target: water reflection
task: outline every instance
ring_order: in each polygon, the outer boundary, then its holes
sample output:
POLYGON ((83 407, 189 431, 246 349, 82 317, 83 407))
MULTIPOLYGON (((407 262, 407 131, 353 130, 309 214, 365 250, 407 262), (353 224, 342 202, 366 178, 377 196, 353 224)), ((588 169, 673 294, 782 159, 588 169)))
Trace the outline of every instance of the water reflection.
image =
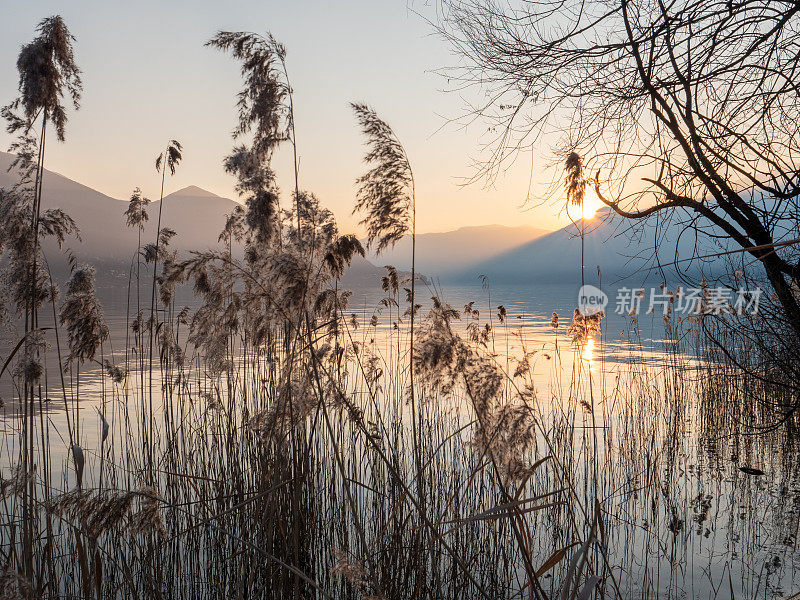
POLYGON ((583 347, 581 355, 582 359, 588 363, 588 367, 590 371, 593 370, 593 362, 595 359, 595 346, 596 342, 594 337, 590 337, 586 342, 583 347))
MULTIPOLYGON (((602 504, 610 560, 626 573, 620 584, 626 597, 716 597, 716 590, 731 590, 732 597, 779 597, 800 579, 800 561, 794 553, 800 508, 800 466, 795 447, 782 447, 783 437, 739 435, 738 426, 750 413, 749 402, 730 413, 700 394, 697 405, 679 393, 667 393, 659 383, 666 354, 650 347, 644 317, 634 329, 628 321, 604 323, 605 332, 629 328, 630 337, 589 337, 581 347, 573 346, 566 330, 549 325, 556 300, 547 300, 539 311, 519 289, 512 298, 495 289, 494 304, 482 307, 481 326, 495 303, 502 302, 508 309, 507 322, 494 328, 483 350, 513 357, 507 372, 514 372, 514 358, 529 357, 531 385, 542 398, 563 399, 563 407, 544 402, 540 419, 552 439, 537 435, 536 445, 568 467, 565 477, 588 507, 597 496, 602 504), (593 373, 574 387, 570 375, 578 365, 593 373), (739 466, 757 466, 768 474, 754 478, 740 471, 739 466)), ((131 409, 131 423, 142 420, 135 406, 141 379, 135 370, 121 388, 103 379, 102 370, 88 368, 80 374, 80 440, 87 457, 86 478, 91 484, 102 448, 102 423, 94 407, 103 408, 112 428, 107 444, 119 449, 124 440, 136 440, 128 430, 127 409, 131 409)), ((352 334, 366 351, 387 356, 405 340, 381 313, 378 326, 369 325, 381 298, 363 297, 352 302, 360 324, 352 334)), ((205 388, 194 387, 200 376, 175 389, 155 373, 152 387, 176 394, 175 410, 195 411, 204 426, 193 431, 188 444, 213 455, 205 427, 222 413, 202 409, 205 388)), ((569 540, 559 524, 569 522, 570 515, 563 506, 554 506, 552 511, 525 515, 532 531, 538 531, 533 550, 536 564, 542 564, 569 540)), ((66 465, 68 432, 61 402, 54 402, 48 420, 53 426, 54 480, 59 481, 59 465, 66 465)), ((126 319, 109 308, 106 314, 112 331, 113 362, 123 361, 126 319)), ((463 414, 440 400, 427 407, 441 423, 463 414)), ((481 290, 447 290, 442 294, 455 306, 480 296, 481 290)), ((537 475, 536 488, 549 489, 551 472, 543 468, 537 475)), ((0 477, 8 474, 17 454, 9 452, 0 464, 0 477)), ((0 423, 10 437, 19 423, 0 413, 0 423)), ((385 407, 392 388, 380 381, 380 407, 385 407)), ((679 383, 689 389, 691 373, 686 369, 679 383)), ((453 324, 467 338, 466 318, 453 324)), ((464 460, 463 445, 448 460, 464 460)), ((485 505, 470 508, 476 514, 491 507, 491 499, 485 505)), ((352 456, 362 456, 364 448, 353 446, 352 456)), ((160 401, 154 410, 165 411, 160 401)), ((49 380, 59 381, 54 371, 49 380)), ((184 418, 181 411, 173 422, 184 418)))

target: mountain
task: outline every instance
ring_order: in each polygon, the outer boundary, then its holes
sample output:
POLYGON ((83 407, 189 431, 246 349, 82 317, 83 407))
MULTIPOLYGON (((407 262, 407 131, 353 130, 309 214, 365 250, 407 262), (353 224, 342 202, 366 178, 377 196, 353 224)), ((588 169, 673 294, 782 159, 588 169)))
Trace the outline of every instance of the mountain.
MULTIPOLYGON (((81 240, 70 238, 64 243, 80 261, 94 265, 98 272, 98 281, 108 282, 110 277, 118 278, 127 277, 127 270, 138 243, 138 229, 126 227, 124 213, 129 201, 115 199, 57 173, 45 170, 43 178, 42 209, 59 207, 74 219, 79 229, 81 240)), ((195 186, 189 186, 164 197, 161 226, 174 229, 177 234, 170 242, 171 247, 181 254, 194 250, 204 250, 218 247, 218 234, 224 227, 226 216, 238 205, 233 200, 221 197, 195 186)), ((365 284, 378 281, 385 271, 357 256, 343 282, 347 285, 365 284)), ((154 241, 160 204, 157 199, 148 206, 149 219, 142 234, 142 244, 154 241)), ((14 157, 7 153, 0 153, 0 187, 12 187, 19 177, 8 169, 14 157)), ((64 268, 65 260, 51 241, 45 245, 45 253, 56 271, 64 268)))
MULTIPOLYGON (((73 250, 79 259, 94 263, 129 261, 137 246, 138 229, 126 227, 124 213, 128 205, 127 201, 115 199, 51 171, 44 170, 42 209, 59 207, 74 219, 80 231, 81 241, 70 239, 66 245, 73 250)), ((236 205, 234 201, 220 197, 192 185, 163 198, 162 227, 170 227, 178 233, 170 245, 181 252, 211 248, 217 246, 217 235, 224 225, 226 213, 230 213, 236 205)), ((9 187, 17 181, 15 173, 6 172, 14 156, 0 152, 0 187, 9 187)), ((157 199, 148 206, 150 218, 142 234, 143 243, 154 238, 157 225, 157 218, 160 204, 157 199)))
MULTIPOLYGON (((473 264, 501 254, 529 242, 550 232, 548 230, 527 226, 510 227, 497 225, 463 227, 449 232, 417 234, 416 239, 416 270, 425 276, 447 278, 473 264)), ((378 256, 373 253, 367 256, 374 264, 389 264, 405 270, 411 270, 411 236, 406 236, 392 248, 378 256)))
MULTIPOLYGON (((680 235, 685 227, 677 221, 659 227, 654 219, 635 223, 635 227, 643 227, 637 231, 631 223, 607 209, 601 209, 594 218, 584 222, 584 274, 586 283, 596 283, 601 279, 606 282, 629 278, 635 279, 635 283, 646 278, 661 280, 668 274, 676 274, 675 266, 667 266, 663 274, 654 265, 668 265, 677 259, 690 258, 695 251, 699 256, 721 251, 711 240, 696 239, 691 235, 680 235)), ((571 277, 580 282, 581 248, 580 221, 488 259, 477 261, 453 274, 452 281, 474 283, 477 274, 486 274, 492 282, 506 284, 524 282, 560 283, 571 277)), ((699 269, 695 264, 681 263, 681 271, 696 274, 699 269)))

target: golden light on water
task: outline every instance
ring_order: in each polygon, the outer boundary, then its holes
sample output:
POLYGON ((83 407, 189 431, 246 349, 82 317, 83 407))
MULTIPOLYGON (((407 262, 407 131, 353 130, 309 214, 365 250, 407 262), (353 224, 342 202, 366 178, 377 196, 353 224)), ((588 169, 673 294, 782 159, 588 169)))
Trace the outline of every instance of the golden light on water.
POLYGON ((590 370, 592 368, 592 364, 594 360, 595 356, 595 339, 590 337, 584 345, 582 353, 582 359, 588 362, 590 370))

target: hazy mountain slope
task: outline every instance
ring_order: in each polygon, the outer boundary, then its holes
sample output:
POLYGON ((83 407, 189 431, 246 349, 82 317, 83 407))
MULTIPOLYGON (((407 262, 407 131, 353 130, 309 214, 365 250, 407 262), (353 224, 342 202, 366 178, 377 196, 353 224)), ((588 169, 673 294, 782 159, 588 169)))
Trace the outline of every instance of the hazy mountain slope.
MULTIPOLYGON (((126 227, 124 213, 128 204, 127 200, 118 200, 53 172, 44 170, 42 208, 60 207, 74 219, 80 230, 81 241, 71 237, 65 244, 81 260, 97 266, 99 279, 111 272, 117 277, 124 276, 137 246, 137 229, 126 227)), ((181 253, 218 247, 218 236, 224 225, 226 216, 238 205, 232 200, 221 197, 195 186, 190 186, 165 196, 162 214, 162 226, 174 229, 177 233, 170 245, 181 253)), ((378 282, 383 270, 357 256, 345 278, 345 284, 353 283, 378 282)), ((154 241, 160 201, 156 200, 147 207, 150 218, 142 234, 142 244, 154 241)), ((14 156, 0 152, 0 187, 11 187, 18 179, 15 173, 6 172, 14 156)), ((44 248, 55 270, 64 266, 64 257, 51 242, 44 248)))
MULTIPOLYGON (((634 235, 630 223, 604 209, 592 220, 586 222, 584 250, 585 278, 587 283, 596 282, 601 278, 605 282, 627 277, 639 280, 648 275, 651 279, 664 279, 653 267, 654 263, 667 264, 675 260, 676 242, 679 258, 689 258, 694 250, 695 240, 692 235, 680 236, 682 225, 676 223, 665 228, 656 229, 653 221, 645 223, 642 233, 634 235), (653 250, 657 244, 658 252, 653 250)), ((487 274, 494 283, 510 283, 561 282, 580 281, 581 246, 579 225, 571 225, 538 238, 528 243, 486 260, 476 262, 455 274, 454 280, 473 283, 478 274, 487 274)), ((718 252, 719 248, 709 240, 701 241, 697 249, 702 254, 718 252)), ((675 267, 667 267, 667 274, 675 274, 675 267)), ((689 267, 682 263, 683 270, 689 267)))
MULTIPOLYGON (((416 241, 416 266, 418 271, 426 276, 446 278, 468 266, 500 254, 547 234, 548 230, 527 226, 510 227, 498 225, 464 227, 448 232, 418 234, 416 241)), ((389 264, 407 270, 411 268, 411 236, 406 236, 392 248, 377 257, 373 252, 367 257, 375 264, 389 264)))
MULTIPOLYGON (((115 199, 58 174, 44 170, 42 208, 60 207, 74 219, 80 230, 81 241, 70 239, 67 244, 82 260, 105 262, 109 261, 128 260, 137 246, 137 230, 126 227, 123 213, 127 207, 127 201, 115 199)), ((224 225, 225 217, 237 204, 232 201, 193 186, 181 190, 165 197, 162 215, 162 227, 170 227, 179 234, 172 241, 173 247, 181 251, 214 247, 217 243, 217 235, 224 225)), ((150 218, 142 235, 143 242, 151 241, 155 236, 159 204, 157 200, 148 207, 150 218)), ((0 152, 0 187, 12 186, 17 176, 6 171, 13 156, 0 152)))

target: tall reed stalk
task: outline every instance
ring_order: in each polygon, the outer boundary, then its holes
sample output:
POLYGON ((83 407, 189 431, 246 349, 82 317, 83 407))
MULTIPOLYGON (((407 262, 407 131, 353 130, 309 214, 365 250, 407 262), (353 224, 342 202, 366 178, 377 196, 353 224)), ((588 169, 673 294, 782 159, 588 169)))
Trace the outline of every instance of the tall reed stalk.
MULTIPOLYGON (((36 469, 34 420, 37 394, 41 410, 42 390, 39 380, 41 373, 41 344, 33 339, 40 336, 39 310, 47 295, 46 273, 42 266, 40 238, 42 227, 62 240, 64 234, 75 227, 65 214, 48 211, 43 215, 42 204, 44 165, 48 122, 54 127, 57 139, 64 142, 67 117, 62 101, 66 95, 78 109, 81 91, 80 72, 75 62, 72 47, 73 37, 59 15, 41 20, 37 27, 38 36, 21 48, 17 61, 19 97, 1 110, 8 130, 19 137, 11 149, 19 154, 11 166, 18 166, 23 172, 20 189, 28 206, 9 207, 8 217, 21 219, 16 223, 6 223, 6 243, 14 249, 10 269, 16 269, 17 306, 24 314, 24 351, 29 365, 24 370, 24 407, 22 423, 22 468, 28 482, 23 498, 22 536, 24 573, 32 577, 34 566, 33 546, 36 533, 33 529, 36 493, 32 478, 27 476, 36 469), (19 226, 26 213, 30 224, 28 231, 19 226), (39 130, 38 140, 35 133, 37 126, 39 130)), ((44 419, 40 418, 39 426, 42 439, 47 439, 44 419)), ((47 481, 48 466, 46 462, 40 465, 47 481)))
MULTIPOLYGON (((237 145, 224 163, 245 203, 228 217, 219 248, 177 256, 166 248, 160 217, 155 242, 142 250, 154 265, 149 330, 138 305, 139 268, 129 270, 129 289, 137 278, 137 306, 126 309, 125 369, 119 368, 90 268, 73 263, 63 301, 50 294, 69 449, 57 441, 63 433, 43 402, 33 406, 28 381, 36 381, 39 399, 48 391, 47 367, 28 359, 48 356, 25 309, 38 306, 24 277, 20 306, 33 351, 21 356, 12 376, 22 399, 22 423, 3 419, 0 443, 4 449, 0 469, 0 597, 164 598, 509 598, 566 599, 683 597, 696 588, 719 590, 722 575, 741 598, 778 590, 796 567, 776 564, 763 531, 784 533, 797 523, 789 503, 764 501, 798 481, 789 443, 779 450, 736 429, 741 419, 764 419, 750 400, 775 396, 762 380, 737 377, 731 365, 712 360, 717 348, 700 334, 709 322, 665 323, 663 363, 649 364, 635 316, 626 321, 624 360, 610 377, 582 357, 583 342, 601 334, 602 317, 575 313, 570 325, 560 328, 557 316, 524 315, 503 305, 495 328, 491 298, 484 319, 472 303, 456 311, 436 289, 418 305, 415 283, 415 185, 407 155, 391 128, 365 105, 353 105, 367 139, 369 171, 358 180, 357 210, 363 212, 369 240, 379 251, 412 232, 412 275, 404 314, 398 301, 402 274, 388 266, 380 294, 349 308, 353 296, 339 287, 345 270, 364 250, 355 236, 341 233, 333 216, 312 193, 301 190, 284 50, 272 37, 222 31, 210 43, 240 60, 245 84, 239 98, 237 145), (282 211, 270 158, 284 140, 293 143, 295 185, 292 208, 282 211), (718 570, 720 543, 742 550, 742 580, 718 570), (754 464, 775 472, 775 483, 753 484, 754 464), (702 464, 711 469, 707 479, 686 475, 702 464), (754 519, 735 518, 745 502, 754 519), (689 435, 694 425, 704 436, 702 445, 689 435), (32 472, 32 459, 46 466, 46 473, 32 472), (767 564, 762 577, 751 577, 754 566, 767 564), (701 369, 688 357, 698 347, 701 369), (724 458, 736 451, 736 469, 724 458), (40 436, 31 435, 38 415, 40 436)), ((1 190, 12 217, 31 242, 32 197, 1 190)), ((59 239, 74 229, 65 217, 43 212, 39 225, 59 239)), ((135 193, 124 217, 141 231, 147 201, 135 193)), ((160 163, 163 201, 169 146, 160 163)), ((31 177, 41 199, 41 167, 31 177)))

